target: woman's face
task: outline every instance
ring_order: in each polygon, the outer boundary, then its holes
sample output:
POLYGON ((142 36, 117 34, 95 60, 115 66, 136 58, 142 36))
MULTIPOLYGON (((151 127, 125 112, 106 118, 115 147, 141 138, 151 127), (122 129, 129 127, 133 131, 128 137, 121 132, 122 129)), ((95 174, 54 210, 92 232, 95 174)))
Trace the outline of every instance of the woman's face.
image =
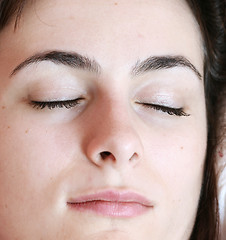
POLYGON ((143 240, 184 240, 189 238, 194 222, 200 193, 207 138, 205 103, 203 84, 203 60, 201 35, 197 24, 189 8, 184 1, 174 0, 145 0, 141 1, 131 0, 108 1, 100 0, 47 0, 43 0, 25 8, 17 30, 13 30, 14 24, 13 20, 0 34, 0 204, 0 239, 42 240, 102 240, 106 239, 143 240))

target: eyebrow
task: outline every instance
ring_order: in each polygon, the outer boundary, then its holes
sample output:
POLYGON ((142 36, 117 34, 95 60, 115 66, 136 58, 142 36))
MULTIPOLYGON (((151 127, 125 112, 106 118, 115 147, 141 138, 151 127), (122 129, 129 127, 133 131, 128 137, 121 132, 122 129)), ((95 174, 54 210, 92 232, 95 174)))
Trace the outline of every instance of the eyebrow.
POLYGON ((149 71, 155 70, 168 69, 176 67, 186 67, 192 70, 200 80, 202 79, 202 75, 201 74, 197 69, 188 59, 183 56, 152 56, 143 61, 138 61, 132 70, 132 74, 135 76, 142 74, 149 71))
MULTIPOLYGON (((56 64, 60 64, 79 69, 86 70, 100 75, 101 67, 97 62, 97 61, 88 57, 79 54, 75 52, 55 51, 47 51, 40 53, 36 54, 28 58, 17 66, 14 69, 10 75, 11 76, 15 75, 19 71, 24 68, 30 65, 35 63, 39 63, 45 61, 50 61, 56 64)), ((132 69, 132 75, 137 76, 145 73, 149 71, 157 70, 166 69, 177 67, 186 67, 192 70, 196 74, 199 79, 202 79, 202 76, 195 66, 186 58, 183 56, 152 56, 142 61, 138 61, 132 69)))
POLYGON ((50 61, 56 64, 60 64, 71 67, 79 69, 86 70, 99 74, 100 70, 100 66, 99 65, 96 61, 91 59, 87 57, 74 52, 56 51, 49 51, 47 52, 39 53, 32 56, 28 58, 17 66, 12 72, 10 76, 11 76, 15 75, 18 71, 30 65, 35 63, 39 63, 45 61, 50 61))

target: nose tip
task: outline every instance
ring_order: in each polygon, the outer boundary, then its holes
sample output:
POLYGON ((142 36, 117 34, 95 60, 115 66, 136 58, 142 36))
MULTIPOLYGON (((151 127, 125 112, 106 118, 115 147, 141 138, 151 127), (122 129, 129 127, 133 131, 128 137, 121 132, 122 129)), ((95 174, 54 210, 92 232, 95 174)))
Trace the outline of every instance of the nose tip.
POLYGON ((139 161, 142 157, 142 145, 140 141, 139 137, 133 129, 131 129, 127 126, 123 128, 118 126, 118 128, 114 128, 114 130, 105 132, 102 126, 100 132, 96 127, 94 136, 87 145, 87 156, 89 160, 97 166, 102 167, 107 164, 119 168, 123 166, 128 165, 134 167, 139 161))

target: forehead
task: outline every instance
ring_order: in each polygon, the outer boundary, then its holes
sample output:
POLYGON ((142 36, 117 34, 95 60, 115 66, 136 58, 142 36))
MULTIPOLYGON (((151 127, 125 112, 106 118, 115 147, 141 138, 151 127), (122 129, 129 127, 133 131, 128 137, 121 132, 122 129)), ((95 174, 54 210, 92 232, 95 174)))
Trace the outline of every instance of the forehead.
POLYGON ((134 0, 122 0, 116 1, 92 0, 40 0, 26 6, 23 13, 19 27, 15 33, 13 31, 13 25, 9 28, 5 29, 1 39, 6 40, 4 46, 4 40, 0 47, 3 52, 7 50, 18 52, 18 48, 23 49, 23 54, 27 55, 44 50, 56 49, 74 51, 98 58, 98 61, 107 67, 113 68, 114 63, 119 66, 125 62, 134 61, 134 59, 142 59, 152 55, 184 55, 192 61, 196 65, 201 65, 202 54, 201 47, 202 43, 198 25, 188 6, 185 1, 177 0, 144 0, 140 1, 134 0), (108 59, 117 59, 117 63, 110 61, 108 59))

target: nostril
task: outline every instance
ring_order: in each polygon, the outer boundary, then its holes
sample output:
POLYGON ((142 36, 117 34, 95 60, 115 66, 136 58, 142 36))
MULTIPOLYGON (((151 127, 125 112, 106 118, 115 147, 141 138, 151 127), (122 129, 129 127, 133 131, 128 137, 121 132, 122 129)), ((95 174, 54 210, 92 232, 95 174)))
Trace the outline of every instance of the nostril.
POLYGON ((138 158, 137 152, 136 154, 135 152, 129 160, 130 161, 136 161, 138 158))
POLYGON ((104 151, 100 153, 102 159, 105 160, 110 159, 114 161, 115 159, 115 158, 111 152, 107 151, 104 151))
POLYGON ((111 155, 111 153, 107 151, 103 151, 105 152, 101 152, 100 154, 102 158, 102 159, 106 159, 107 157, 111 155))

